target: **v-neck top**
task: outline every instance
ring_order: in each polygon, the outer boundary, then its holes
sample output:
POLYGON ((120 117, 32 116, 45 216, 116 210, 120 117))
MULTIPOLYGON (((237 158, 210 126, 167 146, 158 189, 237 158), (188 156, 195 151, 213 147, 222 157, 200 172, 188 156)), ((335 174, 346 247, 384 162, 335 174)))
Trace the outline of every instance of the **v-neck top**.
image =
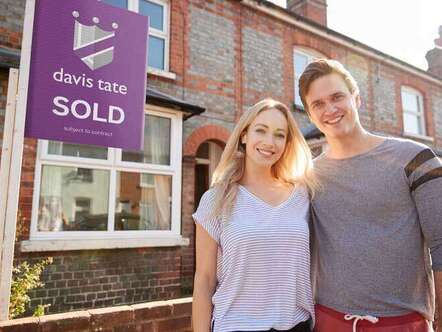
POLYGON ((287 199, 276 206, 272 206, 252 193, 243 186, 239 186, 231 217, 223 221, 219 218, 210 218, 214 205, 214 189, 208 190, 201 199, 198 209, 193 215, 195 222, 201 225, 218 244, 217 267, 217 283, 216 290, 212 298, 213 308, 214 332, 251 331, 275 329, 280 330, 287 330, 299 323, 314 317, 314 312, 310 276, 310 257, 308 221, 309 215, 309 197, 304 187, 295 187, 287 199))
POLYGON ((264 205, 270 208, 278 208, 285 205, 286 203, 290 201, 291 198, 294 194, 296 190, 295 188, 292 189, 288 197, 284 200, 275 206, 269 203, 261 198, 257 195, 252 192, 244 186, 239 184, 238 183, 238 187, 239 189, 244 191, 249 195, 255 199, 259 202, 260 202, 264 205))

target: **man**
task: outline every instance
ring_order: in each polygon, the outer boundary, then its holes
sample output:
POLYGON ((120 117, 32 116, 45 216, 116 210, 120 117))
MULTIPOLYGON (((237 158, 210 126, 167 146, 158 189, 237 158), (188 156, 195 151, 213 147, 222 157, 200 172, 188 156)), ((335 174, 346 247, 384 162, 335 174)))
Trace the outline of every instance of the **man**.
MULTIPOLYGON (((313 269, 316 304, 316 332, 393 332, 431 331, 430 322, 434 315, 435 285, 437 298, 441 300, 442 280, 442 163, 428 147, 410 140, 377 136, 366 131, 360 124, 358 113, 361 101, 357 84, 348 71, 337 61, 320 59, 310 64, 300 78, 300 96, 311 120, 325 135, 329 148, 315 160, 315 166, 322 188, 315 196, 312 204, 313 228, 313 269)), ((435 326, 438 332, 442 332, 440 321, 435 326)))

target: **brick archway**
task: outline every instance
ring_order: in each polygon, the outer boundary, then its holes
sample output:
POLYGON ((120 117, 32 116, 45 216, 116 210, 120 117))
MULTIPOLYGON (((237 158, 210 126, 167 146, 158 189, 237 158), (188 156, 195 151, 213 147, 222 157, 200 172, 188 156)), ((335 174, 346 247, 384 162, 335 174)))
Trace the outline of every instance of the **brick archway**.
POLYGON ((226 129, 222 127, 214 125, 206 125, 196 129, 187 139, 184 145, 183 152, 183 156, 195 156, 198 148, 202 143, 208 140, 213 140, 222 142, 226 143, 231 133, 226 129))

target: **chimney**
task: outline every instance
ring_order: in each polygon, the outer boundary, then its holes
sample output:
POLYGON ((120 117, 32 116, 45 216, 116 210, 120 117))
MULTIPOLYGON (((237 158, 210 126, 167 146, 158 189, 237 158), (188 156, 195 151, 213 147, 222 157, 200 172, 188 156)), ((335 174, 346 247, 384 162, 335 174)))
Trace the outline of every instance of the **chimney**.
POLYGON ((326 27, 327 25, 327 0, 287 0, 287 9, 292 12, 299 15, 311 20, 322 25, 326 27))
POLYGON ((427 52, 426 57, 429 66, 428 71, 430 73, 442 79, 442 26, 440 26, 439 29, 439 38, 434 40, 435 44, 435 47, 431 50, 427 52))

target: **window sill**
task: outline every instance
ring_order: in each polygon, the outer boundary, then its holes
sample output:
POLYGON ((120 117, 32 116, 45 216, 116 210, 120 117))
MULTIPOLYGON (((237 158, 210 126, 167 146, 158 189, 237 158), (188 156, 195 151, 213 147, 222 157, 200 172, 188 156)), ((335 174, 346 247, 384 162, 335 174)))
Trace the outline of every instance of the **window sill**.
POLYGON ((153 75, 166 78, 173 80, 176 80, 176 75, 175 73, 162 70, 149 67, 147 71, 147 73, 153 75))
POLYGON ((21 242, 21 251, 24 252, 60 251, 83 250, 108 249, 129 248, 152 247, 164 247, 187 246, 189 245, 189 239, 178 236, 174 236, 172 237, 131 238, 123 239, 120 238, 116 239, 66 239, 61 240, 59 239, 50 240, 46 239, 42 240, 27 240, 21 242))
POLYGON ((416 134, 412 133, 408 133, 404 132, 403 135, 410 138, 417 139, 430 142, 434 142, 434 138, 429 136, 416 134))

